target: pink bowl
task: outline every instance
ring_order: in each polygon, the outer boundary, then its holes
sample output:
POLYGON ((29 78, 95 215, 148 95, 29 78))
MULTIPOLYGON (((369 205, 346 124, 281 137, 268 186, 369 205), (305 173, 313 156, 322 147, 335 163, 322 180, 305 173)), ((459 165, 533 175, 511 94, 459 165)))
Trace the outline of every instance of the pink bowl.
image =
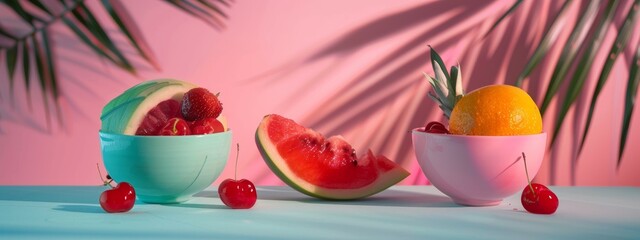
POLYGON ((523 151, 526 157, 527 169, 532 179, 537 173, 543 160, 545 151, 547 134, 543 133, 531 135, 509 136, 475 136, 440 134, 425 133, 414 129, 411 134, 417 159, 425 175, 434 186, 452 199, 457 204, 473 206, 484 206, 497 205, 505 198, 523 190, 528 183, 525 171, 525 166, 522 157, 523 151))

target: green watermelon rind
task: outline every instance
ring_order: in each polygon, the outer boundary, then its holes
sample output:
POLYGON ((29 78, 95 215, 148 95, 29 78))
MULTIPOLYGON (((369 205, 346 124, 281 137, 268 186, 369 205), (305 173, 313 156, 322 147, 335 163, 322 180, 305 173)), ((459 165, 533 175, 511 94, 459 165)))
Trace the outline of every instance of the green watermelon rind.
POLYGON ((190 83, 173 79, 158 79, 144 82, 130 88, 106 104, 101 113, 101 132, 120 133, 131 135, 135 134, 137 127, 146 113, 159 102, 168 99, 165 93, 169 93, 173 99, 181 100, 182 94, 197 86, 190 83), (155 101, 147 101, 150 99, 155 101))
POLYGON ((399 166, 389 171, 380 174, 376 181, 366 186, 354 189, 332 189, 320 187, 313 184, 309 183, 302 179, 296 177, 294 173, 284 164, 285 160, 279 155, 276 146, 270 142, 266 128, 268 121, 263 120, 256 131, 255 138, 256 143, 261 154, 267 165, 275 175, 279 177, 284 183, 296 190, 304 194, 321 199, 330 200, 352 200, 364 198, 378 193, 385 190, 401 181, 409 175, 409 172, 399 166))

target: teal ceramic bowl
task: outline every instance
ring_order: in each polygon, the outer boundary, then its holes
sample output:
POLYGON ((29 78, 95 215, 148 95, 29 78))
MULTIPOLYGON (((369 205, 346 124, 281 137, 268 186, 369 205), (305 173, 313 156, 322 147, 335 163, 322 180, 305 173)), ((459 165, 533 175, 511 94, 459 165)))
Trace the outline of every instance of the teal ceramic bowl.
POLYGON ((135 188, 138 200, 150 203, 179 203, 191 199, 193 195, 203 190, 212 184, 219 176, 226 164, 230 152, 232 131, 205 135, 175 136, 137 136, 100 132, 101 149, 104 163, 109 175, 117 182, 128 182, 135 188))

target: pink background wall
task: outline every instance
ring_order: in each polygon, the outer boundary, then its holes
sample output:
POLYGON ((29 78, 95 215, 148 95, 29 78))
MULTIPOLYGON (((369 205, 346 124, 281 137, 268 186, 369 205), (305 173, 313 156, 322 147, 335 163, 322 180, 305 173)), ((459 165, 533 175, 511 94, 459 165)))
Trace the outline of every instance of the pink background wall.
MULTIPOLYGON (((61 118, 65 121, 62 127, 54 121, 49 128, 43 114, 42 97, 36 84, 32 85, 33 110, 27 108, 23 84, 16 84, 14 106, 10 103, 6 68, 0 67, 0 158, 0 184, 38 184, 91 185, 100 183, 95 164, 101 162, 97 132, 100 127, 99 114, 106 102, 131 86, 147 79, 174 78, 190 81, 214 91, 220 91, 224 109, 234 133, 234 141, 242 145, 238 174, 261 185, 283 184, 269 170, 261 159, 254 142, 254 131, 264 114, 278 113, 327 134, 342 134, 359 150, 370 148, 386 155, 411 170, 412 174, 402 184, 423 184, 427 183, 415 160, 408 131, 430 120, 442 120, 440 111, 426 96, 429 87, 421 72, 433 74, 428 59, 428 44, 435 46, 448 66, 460 62, 467 91, 492 83, 513 84, 553 16, 561 3, 554 1, 528 1, 489 37, 483 40, 482 36, 501 13, 511 5, 512 1, 391 1, 387 0, 313 1, 237 1, 227 12, 230 16, 225 30, 219 31, 161 1, 140 1, 124 1, 151 47, 162 69, 158 72, 141 59, 134 57, 136 66, 141 70, 137 76, 130 75, 98 57, 86 47, 62 24, 56 24, 54 33, 61 92, 61 118)), ((598 103, 589 138, 575 168, 571 165, 598 70, 592 71, 585 92, 579 96, 578 103, 570 112, 557 144, 549 151, 537 181, 562 185, 640 185, 640 149, 640 109, 636 107, 625 154, 620 168, 616 171, 617 149, 625 86, 633 50, 628 48, 616 65, 598 103)), ((540 103, 555 62, 544 61, 544 70, 537 70, 524 85, 535 100, 540 103)), ((96 1, 88 2, 121 44, 126 41, 96 1)), ((544 118, 544 131, 551 132, 556 110, 555 104, 544 118)), ((13 24, 5 9, 0 7, 0 23, 5 26, 13 24)), ((579 11, 579 4, 573 4, 569 21, 574 22, 579 11)), ((629 44, 634 47, 640 38, 637 25, 629 44)), ((229 164, 220 179, 233 176, 233 164, 229 164)), ((615 31, 610 31, 604 46, 609 46, 615 36, 615 31)), ((625 14, 618 13, 614 22, 619 26, 625 14)), ((551 48, 551 54, 557 56, 561 48, 551 48)), ((601 54, 594 64, 599 64, 605 59, 601 54)), ((4 67, 6 60, 2 54, 0 62, 4 67)), ((127 52, 134 52, 124 43, 127 52)), ((622 1, 628 7, 632 1, 622 1)), ((19 70, 16 77, 22 78, 19 70)))

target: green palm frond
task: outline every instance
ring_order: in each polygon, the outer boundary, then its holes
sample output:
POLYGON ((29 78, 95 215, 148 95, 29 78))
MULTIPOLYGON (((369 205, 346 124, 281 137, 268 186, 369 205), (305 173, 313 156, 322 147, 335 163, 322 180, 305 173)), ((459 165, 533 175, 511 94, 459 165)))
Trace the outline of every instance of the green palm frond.
MULTIPOLYGON (((566 0, 539 44, 536 50, 518 79, 515 85, 521 85, 542 58, 546 55, 546 51, 553 45, 563 44, 561 53, 556 64, 540 108, 543 116, 554 97, 558 96, 559 88, 565 80, 570 79, 555 122, 553 134, 551 140, 551 147, 555 141, 569 110, 575 103, 576 98, 583 92, 587 76, 591 69, 595 68, 600 70, 600 75, 590 101, 586 123, 582 132, 578 150, 579 154, 587 137, 593 115, 600 92, 606 83, 614 64, 623 50, 628 47, 630 36, 638 19, 637 14, 639 8, 640 0, 635 0, 628 8, 624 22, 619 28, 611 21, 616 12, 622 12, 625 4, 619 4, 618 0, 603 1, 599 0, 591 0, 581 15, 577 23, 571 28, 565 26, 559 27, 566 22, 560 18, 565 12, 571 0, 566 0), (609 49, 606 61, 600 65, 594 65, 594 59, 601 48, 604 37, 610 29, 617 29, 618 34, 609 49), (556 31, 563 31, 567 29, 572 29, 568 39, 564 43, 560 43, 557 39, 551 39, 547 36, 556 31), (570 76, 569 69, 575 65, 575 71, 570 76), (579 53, 583 53, 581 57, 577 58, 579 53)), ((640 54, 639 43, 634 59, 630 64, 629 80, 626 89, 625 104, 617 165, 620 165, 625 147, 635 99, 638 89, 638 82, 640 78, 638 71, 638 61, 640 54)), ((517 0, 508 11, 495 22, 491 30, 503 21, 520 6, 521 1, 517 0)))
POLYGON ((620 164, 620 160, 624 151, 631 119, 637 94, 640 81, 640 76, 639 72, 640 64, 640 41, 635 49, 636 49, 629 75, 628 81, 626 89, 625 100, 624 112, 623 119, 623 123, 621 131, 620 142, 618 157, 618 167, 620 164))
MULTIPOLYGON (((37 82, 40 86, 47 123, 49 127, 51 120, 50 106, 56 110, 59 124, 63 123, 58 104, 59 94, 59 81, 55 64, 54 48, 57 47, 50 40, 52 33, 50 29, 54 23, 61 22, 71 30, 73 34, 77 37, 95 53, 122 69, 132 74, 136 74, 136 68, 131 62, 128 55, 121 51, 122 47, 114 42, 92 10, 86 4, 86 0, 66 0, 54 1, 32 0, 25 1, 13 0, 2 0, 0 3, 5 5, 23 22, 27 24, 29 28, 26 34, 18 35, 0 26, 0 36, 9 40, 10 44, 0 46, 0 54, 4 54, 7 61, 5 66, 9 74, 10 100, 15 104, 14 91, 16 69, 21 68, 24 76, 22 80, 25 86, 28 105, 31 110, 30 76, 31 61, 35 62, 37 82)), ((119 0, 101 0, 101 5, 128 40, 139 56, 156 69, 160 68, 150 48, 144 39, 133 19, 119 0)), ((224 28, 224 22, 228 17, 224 12, 230 5, 227 1, 199 0, 164 0, 176 7, 218 29, 224 28)))
POLYGON ((548 30, 547 30, 532 56, 529 60, 523 71, 517 79, 516 86, 521 86, 524 79, 527 78, 532 71, 540 62, 545 56, 552 44, 556 41, 559 34, 557 33, 565 27, 565 23, 564 19, 567 17, 568 7, 570 4, 571 0, 567 0, 563 5, 558 13, 555 17, 553 23, 548 30))
MULTIPOLYGON (((617 35, 607 55, 609 56, 603 66, 591 99, 589 110, 583 132, 578 151, 580 153, 584 145, 585 140, 588 133, 597 100, 602 89, 607 81, 614 64, 618 58, 618 57, 627 45, 633 31, 638 14, 636 10, 633 7, 629 9, 624 22, 617 35)), ((622 128, 620 149, 618 159, 618 167, 620 162, 626 141, 626 137, 628 129, 628 122, 630 119, 630 111, 627 120, 627 114, 625 110, 623 129, 622 128)), ((630 92, 631 86, 627 86, 627 95, 630 92)), ((630 79, 634 78, 632 70, 630 73, 630 79)), ((635 67, 638 63, 632 62, 635 67)), ((635 5, 640 1, 636 0, 635 5)), ((631 92, 635 92, 638 90, 634 90, 631 92)), ((629 104, 633 105, 633 101, 629 104)))

